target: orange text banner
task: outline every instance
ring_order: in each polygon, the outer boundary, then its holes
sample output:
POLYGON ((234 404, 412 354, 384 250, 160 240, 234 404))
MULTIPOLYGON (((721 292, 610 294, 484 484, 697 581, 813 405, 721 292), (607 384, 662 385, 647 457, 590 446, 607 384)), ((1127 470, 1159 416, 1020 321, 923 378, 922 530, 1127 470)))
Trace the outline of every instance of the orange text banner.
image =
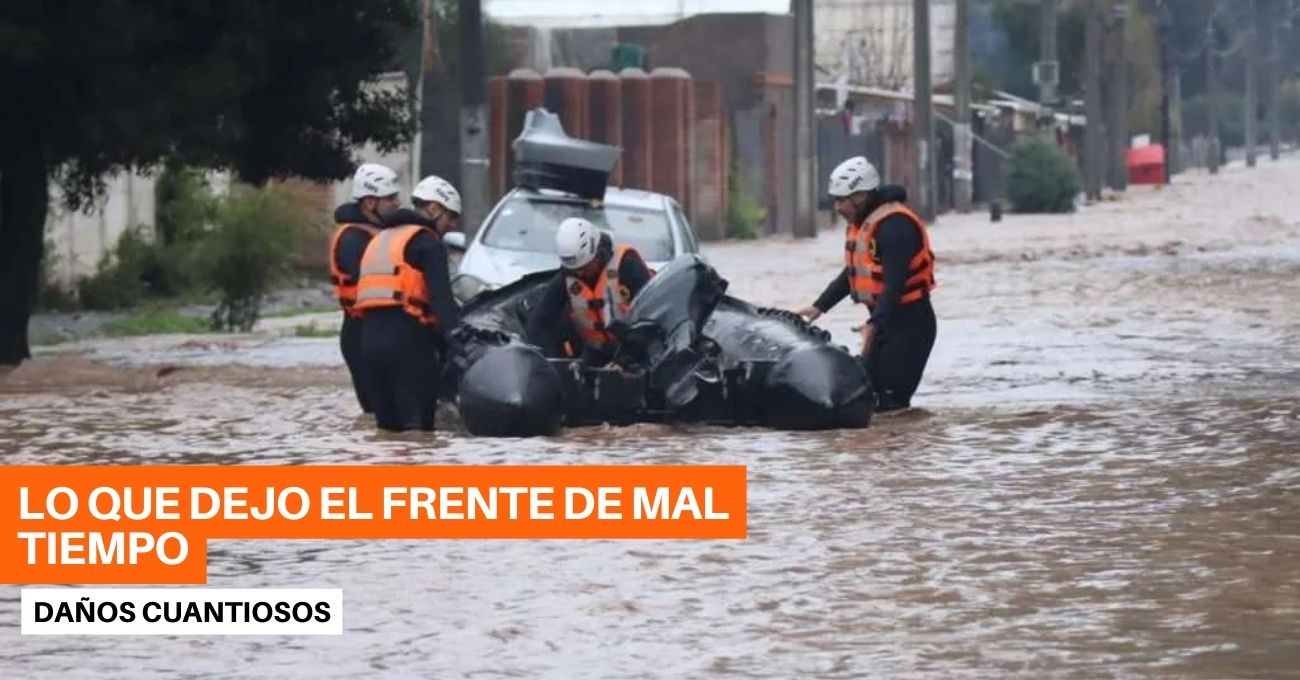
POLYGON ((746 536, 746 468, 736 466, 7 466, 0 482, 0 582, 79 584, 189 584, 206 582, 206 540, 215 539, 740 539, 746 536))

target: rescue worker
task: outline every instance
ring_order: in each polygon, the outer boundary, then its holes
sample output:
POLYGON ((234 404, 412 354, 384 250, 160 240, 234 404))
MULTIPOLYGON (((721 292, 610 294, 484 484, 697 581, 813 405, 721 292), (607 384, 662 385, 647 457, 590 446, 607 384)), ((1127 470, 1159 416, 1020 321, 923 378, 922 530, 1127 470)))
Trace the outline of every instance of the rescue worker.
POLYGON ((837 213, 847 221, 844 269, 834 278, 814 304, 798 311, 812 322, 847 296, 870 309, 870 316, 860 329, 862 360, 876 392, 877 410, 882 412, 910 407, 910 401, 921 379, 936 336, 936 319, 929 295, 935 287, 934 260, 927 229, 922 219, 905 205, 906 191, 901 186, 883 185, 877 171, 866 158, 857 156, 842 163, 831 172, 829 191, 837 213))
POLYGON ((371 239, 383 225, 384 218, 399 208, 397 174, 390 169, 378 164, 364 164, 358 168, 353 177, 350 202, 339 205, 333 215, 338 227, 330 240, 328 258, 330 276, 343 316, 340 338, 341 353, 348 368, 359 404, 364 412, 371 413, 371 406, 362 385, 360 365, 361 315, 355 308, 356 290, 362 256, 371 239))
POLYGON ((432 430, 447 345, 447 335, 459 321, 461 311, 452 295, 447 253, 441 237, 459 226, 461 199, 455 187, 439 177, 427 176, 412 191, 412 209, 400 209, 387 217, 383 228, 371 241, 362 257, 355 309, 362 313, 361 364, 363 385, 380 429, 389 430, 432 430))
POLYGON ((556 233, 556 249, 562 267, 546 287, 540 301, 530 314, 526 330, 526 337, 550 356, 581 357, 588 366, 631 365, 638 357, 619 355, 620 339, 608 328, 614 321, 625 319, 632 301, 653 275, 639 253, 629 246, 614 246, 610 235, 598 229, 589 220, 574 217, 563 220, 556 233))

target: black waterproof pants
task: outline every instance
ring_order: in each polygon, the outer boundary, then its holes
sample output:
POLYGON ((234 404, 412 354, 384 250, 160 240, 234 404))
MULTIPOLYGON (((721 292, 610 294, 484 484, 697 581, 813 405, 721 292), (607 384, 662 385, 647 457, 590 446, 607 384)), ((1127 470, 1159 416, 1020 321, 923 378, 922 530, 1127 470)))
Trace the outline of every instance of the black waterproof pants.
POLYGON ((420 324, 416 319, 397 308, 369 310, 365 318, 361 344, 363 387, 373 409, 378 427, 385 430, 432 430, 437 399, 439 394, 444 352, 434 330, 420 324))
POLYGON ((340 345, 341 353, 347 366, 358 402, 363 412, 372 413, 372 408, 363 388, 361 365, 361 333, 362 323, 361 319, 352 317, 345 314, 341 328, 340 337, 340 345))
POLYGON ((900 305, 894 312, 893 316, 883 328, 877 327, 871 351, 864 362, 877 398, 877 412, 909 408, 911 399, 921 380, 936 337, 936 318, 930 300, 926 298, 911 304, 900 305))

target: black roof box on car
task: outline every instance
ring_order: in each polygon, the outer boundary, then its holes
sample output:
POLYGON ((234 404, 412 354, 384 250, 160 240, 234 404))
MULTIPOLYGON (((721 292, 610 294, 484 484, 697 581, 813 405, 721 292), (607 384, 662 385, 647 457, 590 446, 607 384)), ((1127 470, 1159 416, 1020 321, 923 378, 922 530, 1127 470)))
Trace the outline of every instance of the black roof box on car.
POLYGON ((568 137, 558 117, 542 107, 528 111, 521 135, 513 141, 515 163, 514 180, 517 185, 532 189, 550 189, 573 194, 589 199, 603 199, 610 174, 622 151, 617 147, 568 137))

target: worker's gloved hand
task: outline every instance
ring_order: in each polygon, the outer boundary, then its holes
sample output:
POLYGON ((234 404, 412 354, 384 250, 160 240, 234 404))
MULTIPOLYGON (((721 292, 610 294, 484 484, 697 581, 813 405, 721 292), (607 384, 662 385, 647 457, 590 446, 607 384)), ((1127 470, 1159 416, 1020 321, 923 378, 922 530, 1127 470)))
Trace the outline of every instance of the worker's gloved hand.
POLYGON ((806 318, 810 322, 815 321, 823 312, 815 306, 810 305, 796 311, 797 314, 806 318))
POLYGON ((605 368, 614 369, 626 375, 637 375, 642 373, 646 364, 644 357, 631 353, 617 352, 605 366, 605 368))
POLYGON ((626 374, 630 372, 627 368, 615 361, 610 361, 602 367, 605 370, 614 370, 620 372, 618 373, 626 374))

